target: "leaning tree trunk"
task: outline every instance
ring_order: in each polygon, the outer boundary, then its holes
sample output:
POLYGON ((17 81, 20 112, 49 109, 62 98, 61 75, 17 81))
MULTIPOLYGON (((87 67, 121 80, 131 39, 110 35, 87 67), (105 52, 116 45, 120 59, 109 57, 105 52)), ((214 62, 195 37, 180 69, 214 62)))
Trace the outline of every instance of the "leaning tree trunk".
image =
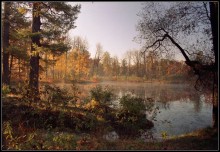
POLYGON ((40 32, 40 24, 41 26, 40 18, 40 14, 39 16, 40 10, 40 3, 36 2, 34 2, 33 5, 33 10, 32 15, 33 19, 32 24, 32 33, 35 33, 34 37, 33 35, 32 38, 31 52, 30 65, 29 81, 29 85, 30 89, 29 94, 30 92, 29 97, 31 97, 35 100, 38 100, 39 98, 39 87, 38 89, 39 83, 39 54, 40 53, 36 52, 36 48, 32 45, 38 45, 36 46, 40 47, 40 35, 38 34, 36 34, 36 32, 40 32))
POLYGON ((218 126, 218 98, 217 94, 218 90, 217 91, 218 87, 218 2, 210 2, 210 16, 211 26, 213 42, 213 48, 215 57, 214 72, 214 79, 213 96, 213 128, 217 128, 218 126))
POLYGON ((3 72, 2 79, 4 84, 9 85, 10 85, 10 78, 9 73, 10 75, 9 66, 9 51, 7 49, 9 46, 9 27, 10 25, 9 20, 10 6, 10 2, 4 2, 4 10, 3 27, 3 72))

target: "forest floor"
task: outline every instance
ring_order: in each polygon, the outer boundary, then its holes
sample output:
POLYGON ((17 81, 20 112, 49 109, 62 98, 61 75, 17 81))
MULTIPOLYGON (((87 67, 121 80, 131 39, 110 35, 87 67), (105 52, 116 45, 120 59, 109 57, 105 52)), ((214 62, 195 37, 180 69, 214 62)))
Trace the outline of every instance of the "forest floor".
POLYGON ((2 98, 2 112, 3 136, 2 149, 13 150, 218 150, 218 129, 207 128, 195 131, 191 133, 165 139, 162 141, 156 141, 146 142, 142 140, 122 137, 113 141, 103 139, 103 130, 109 127, 103 125, 106 123, 98 124, 93 124, 90 120, 91 116, 84 113, 75 107, 74 112, 68 113, 65 109, 64 111, 58 108, 54 109, 43 108, 43 106, 32 102, 31 107, 28 102, 24 102, 18 97, 12 96, 2 98), (88 128, 93 128, 92 131, 88 128))

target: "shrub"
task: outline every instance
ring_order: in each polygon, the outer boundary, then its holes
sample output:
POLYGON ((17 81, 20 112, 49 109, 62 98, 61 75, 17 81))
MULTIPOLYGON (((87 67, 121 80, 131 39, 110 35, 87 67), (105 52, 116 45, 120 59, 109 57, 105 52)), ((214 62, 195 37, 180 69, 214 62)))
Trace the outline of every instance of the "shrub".
POLYGON ((80 97, 81 93, 80 88, 75 84, 77 83, 72 83, 71 87, 72 91, 71 89, 73 98, 71 101, 75 101, 74 102, 70 104, 76 104, 77 101, 80 101, 80 97))
POLYGON ((140 114, 144 113, 145 109, 146 110, 144 102, 144 99, 139 97, 131 96, 129 93, 128 95, 122 96, 120 100, 120 105, 122 106, 123 110, 129 111, 131 113, 136 114, 140 114))
POLYGON ((44 91, 42 91, 42 93, 44 96, 43 95, 42 99, 48 101, 46 102, 52 103, 50 102, 57 104, 61 104, 66 105, 69 100, 73 98, 69 95, 67 90, 66 89, 62 89, 58 87, 55 86, 45 85, 44 91))
POLYGON ((31 134, 26 133, 26 135, 15 135, 14 127, 13 129, 12 126, 11 122, 7 121, 3 123, 3 149, 12 150, 21 150, 24 142, 25 143, 26 143, 32 140, 35 135, 35 133, 29 133, 31 134))
POLYGON ((97 100, 92 99, 92 100, 88 102, 85 106, 85 108, 89 110, 93 110, 99 106, 99 102, 95 101, 97 100))
POLYGON ((116 115, 117 125, 116 125, 118 130, 119 129, 122 134, 127 134, 128 132, 132 134, 133 133, 137 133, 139 129, 144 129, 152 127, 152 121, 151 123, 148 119, 147 121, 145 113, 146 108, 144 103, 145 99, 138 97, 132 96, 128 94, 120 98, 120 103, 121 107, 118 111, 116 115))
POLYGON ((113 100, 115 96, 110 88, 107 86, 104 88, 101 87, 103 86, 98 85, 90 91, 91 97, 91 99, 95 99, 94 100, 99 102, 100 104, 104 104, 108 103, 113 100))
POLYGON ((111 89, 108 86, 104 88, 102 86, 98 85, 90 91, 90 98, 91 98, 87 106, 91 108, 89 109, 97 114, 101 115, 104 119, 109 119, 110 116, 113 109, 110 106, 113 99, 115 99, 115 96, 111 89))

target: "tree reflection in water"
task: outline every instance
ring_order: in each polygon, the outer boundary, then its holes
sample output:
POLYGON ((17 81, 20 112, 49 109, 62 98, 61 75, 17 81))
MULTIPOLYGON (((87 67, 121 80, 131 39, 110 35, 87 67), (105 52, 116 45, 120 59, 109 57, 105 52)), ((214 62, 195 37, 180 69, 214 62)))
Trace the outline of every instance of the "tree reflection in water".
MULTIPOLYGON (((146 115, 147 119, 154 121, 154 128, 149 132, 153 132, 154 136, 158 138, 161 137, 161 132, 166 132, 170 135, 176 135, 181 134, 192 131, 209 126, 211 126, 212 120, 212 108, 211 101, 212 101, 210 93, 203 94, 197 91, 191 86, 184 84, 164 84, 142 83, 115 83, 101 82, 103 83, 80 85, 81 89, 85 94, 88 93, 91 88, 95 87, 95 85, 110 86, 118 97, 119 98, 127 94, 131 94, 135 96, 141 97, 146 99, 145 103, 146 107, 146 115)), ((118 100, 114 100, 115 106, 119 105, 118 100)))
POLYGON ((160 138, 163 131, 168 132, 168 135, 175 135, 184 133, 192 131, 201 128, 206 127, 211 125, 211 101, 209 105, 210 98, 210 94, 203 94, 197 91, 193 88, 184 84, 183 85, 179 84, 164 84, 160 85, 156 84, 140 84, 133 83, 123 84, 117 83, 118 84, 109 85, 114 88, 116 94, 120 97, 129 93, 134 95, 140 97, 147 99, 152 99, 150 100, 146 100, 145 104, 146 106, 146 117, 150 120, 154 120, 155 127, 151 130, 156 138, 160 138))

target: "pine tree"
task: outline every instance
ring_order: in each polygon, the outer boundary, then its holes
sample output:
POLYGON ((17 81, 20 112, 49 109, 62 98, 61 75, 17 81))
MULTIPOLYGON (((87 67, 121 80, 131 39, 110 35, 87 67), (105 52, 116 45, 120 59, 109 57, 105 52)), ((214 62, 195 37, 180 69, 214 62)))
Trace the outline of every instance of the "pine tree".
POLYGON ((2 75, 3 83, 6 83, 4 84, 8 85, 10 84, 9 71, 9 51, 7 50, 9 46, 9 26, 10 26, 9 22, 10 8, 11 2, 5 2, 4 5, 4 9, 3 26, 3 77, 2 75))
POLYGON ((20 69, 22 68, 20 63, 22 62, 24 63, 28 60, 27 49, 27 45, 28 41, 27 36, 30 32, 29 28, 28 27, 30 26, 30 22, 27 21, 23 14, 25 13, 19 9, 18 4, 17 2, 4 2, 4 9, 3 28, 4 32, 3 37, 3 83, 10 84, 11 75, 14 74, 11 70, 12 70, 12 66, 14 62, 14 61, 18 60, 19 62, 18 68, 19 74, 20 75, 21 74, 20 69))
POLYGON ((30 92, 28 96, 35 95, 34 101, 39 99, 39 63, 40 57, 45 51, 49 51, 55 55, 60 55, 69 49, 68 45, 64 43, 63 37, 70 29, 75 28, 74 24, 76 19, 77 19, 77 15, 80 11, 80 5, 72 6, 64 2, 31 2, 32 10, 32 35, 31 37, 32 41, 31 48, 30 67, 29 82, 30 92))

